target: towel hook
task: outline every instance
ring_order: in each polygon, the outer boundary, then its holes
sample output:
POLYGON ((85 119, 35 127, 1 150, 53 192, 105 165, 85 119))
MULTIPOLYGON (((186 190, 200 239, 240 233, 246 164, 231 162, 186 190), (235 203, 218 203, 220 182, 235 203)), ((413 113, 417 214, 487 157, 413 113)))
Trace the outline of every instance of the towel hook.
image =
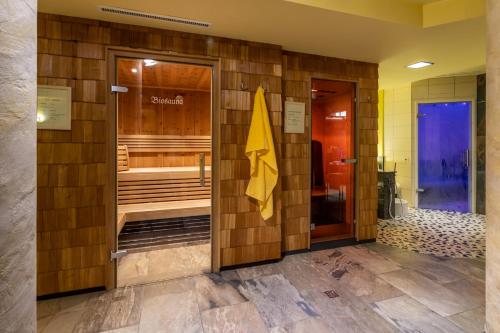
POLYGON ((249 90, 248 89, 248 85, 243 81, 241 81, 240 84, 240 90, 245 91, 249 90))
POLYGON ((260 81, 259 85, 263 88, 264 92, 268 92, 269 90, 269 84, 267 84, 267 88, 265 85, 264 87, 264 82, 267 83, 269 82, 266 81, 260 81))

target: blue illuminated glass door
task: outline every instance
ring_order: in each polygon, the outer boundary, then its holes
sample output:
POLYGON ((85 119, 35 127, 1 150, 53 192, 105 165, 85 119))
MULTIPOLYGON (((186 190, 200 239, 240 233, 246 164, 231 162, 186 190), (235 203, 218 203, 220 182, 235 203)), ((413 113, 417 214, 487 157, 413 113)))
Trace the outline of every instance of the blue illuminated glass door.
POLYGON ((418 207, 422 208, 463 212, 470 212, 470 191, 471 163, 472 159, 471 152, 471 102, 451 102, 449 103, 440 103, 418 104, 418 207))

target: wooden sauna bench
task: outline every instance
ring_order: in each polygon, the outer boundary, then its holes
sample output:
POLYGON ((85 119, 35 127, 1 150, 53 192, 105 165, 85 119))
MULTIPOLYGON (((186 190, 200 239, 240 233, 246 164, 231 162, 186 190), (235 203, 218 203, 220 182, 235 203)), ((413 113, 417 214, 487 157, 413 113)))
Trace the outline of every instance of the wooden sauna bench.
POLYGON ((210 215, 211 207, 210 166, 206 166, 205 171, 205 184, 204 188, 200 184, 198 167, 131 168, 126 171, 118 172, 118 228, 120 232, 126 222, 142 221, 191 216, 210 215))
POLYGON ((200 153, 210 153, 211 149, 210 136, 123 135, 118 136, 118 218, 117 225, 119 233, 126 222, 154 220, 179 217, 209 215, 211 211, 211 166, 205 166, 205 186, 200 186, 200 171, 198 166, 153 167, 143 168, 130 168, 130 154, 153 153, 191 153, 196 155, 200 153))

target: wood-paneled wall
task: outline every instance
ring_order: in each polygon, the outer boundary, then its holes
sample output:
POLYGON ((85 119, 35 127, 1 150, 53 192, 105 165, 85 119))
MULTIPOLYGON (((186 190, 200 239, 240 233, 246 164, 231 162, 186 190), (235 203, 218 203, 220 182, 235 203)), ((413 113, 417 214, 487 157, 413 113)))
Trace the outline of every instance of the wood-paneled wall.
POLYGON ((261 81, 268 90, 266 94, 277 152, 277 159, 281 158, 282 111, 281 97, 282 49, 278 46, 141 27, 39 13, 38 23, 38 80, 40 84, 68 86, 73 87, 72 120, 72 131, 38 130, 38 217, 37 224, 38 246, 38 294, 43 295, 105 285, 105 262, 110 259, 106 247, 105 187, 109 185, 105 176, 110 163, 106 159, 106 131, 108 127, 106 111, 106 46, 115 46, 174 52, 184 54, 219 58, 221 66, 220 126, 221 149, 220 172, 220 216, 215 216, 220 228, 220 261, 222 266, 227 266, 281 257, 281 185, 274 191, 275 205, 274 218, 263 222, 257 210, 257 204, 244 195, 249 176, 249 162, 243 153, 253 105, 253 95, 261 81), (249 90, 240 90, 241 81, 249 90))
MULTIPOLYGON (((169 90, 153 87, 146 87, 141 89, 137 87, 129 87, 128 93, 118 95, 118 135, 152 135, 211 136, 211 97, 210 92, 203 91, 169 90), (151 96, 168 97, 173 98, 178 94, 183 96, 183 105, 157 104, 151 103, 151 96)), ((153 152, 146 149, 146 152, 129 152, 129 163, 131 168, 154 167, 189 166, 198 166, 199 152, 153 152)), ((207 153, 206 165, 210 165, 210 154, 207 153)))
POLYGON ((106 173, 110 163, 107 159, 107 127, 106 81, 107 73, 106 47, 115 46, 209 57, 220 59, 220 128, 214 128, 220 135, 220 158, 218 171, 220 179, 220 215, 213 217, 219 227, 221 267, 280 258, 282 251, 308 248, 309 239, 309 134, 283 134, 282 99, 289 98, 309 104, 309 78, 318 74, 327 74, 336 79, 358 80, 360 89, 359 132, 359 190, 358 239, 374 238, 376 234, 377 65, 284 52, 279 46, 76 18, 44 14, 38 14, 38 80, 40 84, 68 86, 73 88, 72 131, 38 130, 38 294, 43 295, 105 285, 105 263, 110 259, 106 247, 107 230, 105 189, 108 185, 106 173), (244 195, 249 176, 249 162, 244 152, 253 106, 253 96, 259 84, 265 86, 277 157, 281 161, 280 180, 274 192, 274 217, 266 222, 261 219, 256 203, 244 195))
POLYGON ((306 103, 306 130, 304 134, 283 134, 283 157, 281 161, 282 189, 283 251, 291 251, 307 248, 309 244, 310 214, 309 210, 310 200, 310 162, 309 149, 310 135, 309 120, 311 115, 310 110, 310 82, 312 78, 354 81, 358 83, 359 93, 357 97, 359 105, 358 114, 358 143, 357 147, 358 165, 358 185, 356 189, 357 195, 356 239, 361 240, 372 239, 376 238, 377 228, 377 133, 378 65, 341 59, 317 56, 284 51, 283 60, 283 98, 306 103))

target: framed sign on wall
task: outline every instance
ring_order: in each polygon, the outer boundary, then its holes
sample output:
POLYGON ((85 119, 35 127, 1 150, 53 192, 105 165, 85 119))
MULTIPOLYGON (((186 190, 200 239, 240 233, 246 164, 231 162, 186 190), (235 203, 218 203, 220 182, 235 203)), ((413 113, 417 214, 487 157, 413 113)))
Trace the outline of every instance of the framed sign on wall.
POLYGON ((305 103, 289 101, 285 101, 285 112, 284 133, 304 133, 305 113, 305 103))
POLYGON ((37 106, 37 123, 38 129, 67 130, 71 130, 71 87, 38 85, 37 106))

